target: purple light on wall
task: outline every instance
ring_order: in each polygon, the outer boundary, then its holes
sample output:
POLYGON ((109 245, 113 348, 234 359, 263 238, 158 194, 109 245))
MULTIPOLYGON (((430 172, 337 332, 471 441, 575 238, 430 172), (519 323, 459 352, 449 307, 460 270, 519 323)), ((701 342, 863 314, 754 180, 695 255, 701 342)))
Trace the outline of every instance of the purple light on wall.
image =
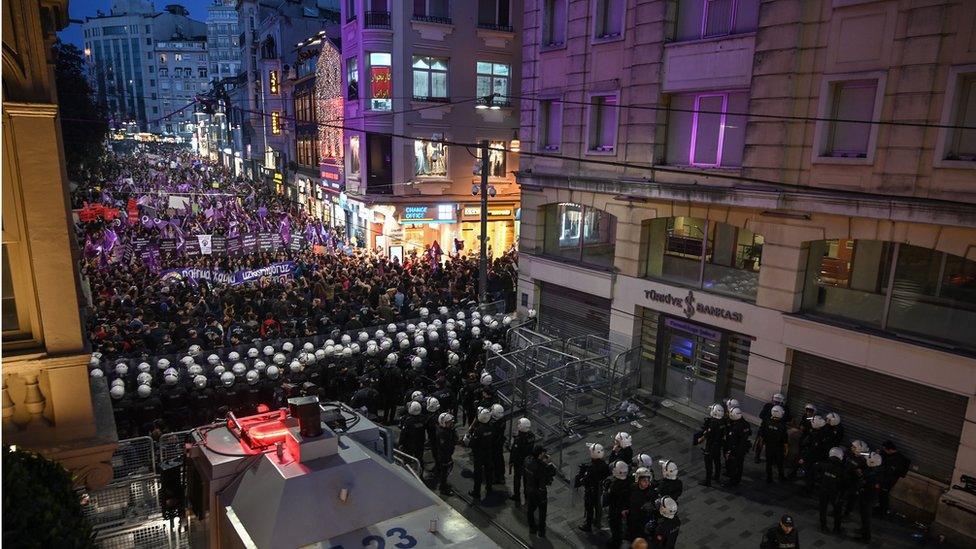
POLYGON ((689 150, 689 163, 694 166, 707 167, 717 167, 721 165, 722 154, 723 150, 727 108, 729 96, 728 92, 721 93, 711 93, 697 94, 695 98, 695 102, 689 150), (700 162, 696 162, 695 154, 698 137, 698 131, 701 99, 712 97, 722 97, 722 102, 721 113, 719 123, 715 162, 714 163, 700 162))

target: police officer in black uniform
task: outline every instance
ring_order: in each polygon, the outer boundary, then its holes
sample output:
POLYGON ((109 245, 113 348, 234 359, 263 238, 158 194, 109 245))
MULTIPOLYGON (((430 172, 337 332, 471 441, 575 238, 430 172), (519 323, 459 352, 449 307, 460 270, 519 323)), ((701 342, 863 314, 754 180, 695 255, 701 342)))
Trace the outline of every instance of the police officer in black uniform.
POLYGON ((676 545, 681 523, 677 513, 677 504, 671 497, 663 497, 655 501, 656 509, 655 518, 648 533, 650 537, 649 544, 649 549, 674 549, 676 545))
POLYGON ((477 413, 477 418, 471 426, 467 436, 469 446, 472 452, 474 487, 469 494, 477 500, 481 498, 481 487, 484 482, 486 490, 485 495, 489 495, 492 491, 492 477, 493 479, 491 450, 493 433, 489 423, 491 416, 490 409, 480 408, 477 413))
POLYGON ((618 549, 623 539, 625 513, 628 508, 630 500, 630 493, 633 488, 633 484, 628 477, 629 465, 624 461, 615 461, 611 468, 612 479, 607 487, 604 499, 608 507, 608 520, 611 533, 611 538, 607 547, 613 549, 618 549))
POLYGON ((609 467, 604 459, 605 451, 601 444, 589 444, 590 461, 580 465, 578 473, 574 480, 575 487, 584 487, 584 501, 585 523, 579 527, 583 532, 591 533, 594 525, 598 531, 601 527, 602 511, 602 504, 601 499, 604 482, 610 475, 609 467))
POLYGON ((548 492, 548 487, 551 483, 556 473, 556 469, 542 445, 536 445, 533 449, 532 453, 525 461, 525 484, 526 506, 529 528, 532 535, 538 534, 542 538, 546 538, 546 523, 548 492))
POLYGON ((523 417, 518 420, 516 427, 517 432, 513 438, 510 448, 509 463, 509 468, 513 475, 513 492, 511 499, 515 501, 516 508, 521 505, 521 497, 523 485, 524 465, 525 459, 530 455, 535 443, 536 437, 531 431, 531 423, 529 419, 523 417))
POLYGON ((725 486, 737 486, 741 481, 745 457, 749 451, 750 445, 751 427, 743 417, 740 408, 734 408, 729 411, 723 443, 727 480, 725 486))
POLYGON ((785 398, 783 394, 778 393, 773 395, 771 402, 765 403, 759 415, 760 422, 759 435, 755 443, 755 463, 760 463, 763 452, 764 454, 765 442, 761 435, 762 431, 770 421, 772 414, 772 409, 778 405, 783 412, 781 418, 784 424, 788 425, 791 419, 791 415, 785 405, 785 398))
POLYGON ((407 414, 401 419, 399 444, 401 450, 417 459, 420 464, 420 474, 423 470, 423 458, 426 426, 424 418, 422 414, 422 406, 420 402, 412 401, 407 406, 407 414))
POLYGON ((785 419, 785 410, 778 405, 771 408, 769 419, 761 426, 758 438, 762 443, 766 461, 765 467, 767 484, 773 482, 773 467, 777 469, 779 481, 784 481, 784 464, 788 443, 787 423, 785 419))
POLYGON ((847 489, 847 473, 843 462, 844 452, 843 448, 835 447, 828 452, 828 459, 818 463, 814 472, 818 478, 819 515, 821 531, 827 531, 827 511, 828 505, 832 505, 833 519, 833 533, 840 533, 843 508, 843 497, 847 489))
POLYGON ((642 467, 636 470, 634 474, 634 485, 630 492, 630 498, 626 514, 627 540, 633 540, 644 535, 646 525, 652 516, 651 511, 647 506, 654 502, 654 494, 651 488, 652 474, 649 469, 642 467))
POLYGON ((702 428, 695 442, 702 446, 702 450, 705 461, 706 475, 705 480, 700 484, 710 487, 713 479, 720 482, 721 470, 722 444, 725 422, 725 413, 721 404, 713 404, 709 409, 709 417, 704 420, 702 428))
POLYGON ((448 481, 448 475, 453 463, 453 455, 457 440, 457 436, 454 426, 454 417, 449 413, 440 413, 438 416, 436 433, 432 449, 435 460, 435 473, 438 489, 442 495, 450 496, 455 494, 448 481))

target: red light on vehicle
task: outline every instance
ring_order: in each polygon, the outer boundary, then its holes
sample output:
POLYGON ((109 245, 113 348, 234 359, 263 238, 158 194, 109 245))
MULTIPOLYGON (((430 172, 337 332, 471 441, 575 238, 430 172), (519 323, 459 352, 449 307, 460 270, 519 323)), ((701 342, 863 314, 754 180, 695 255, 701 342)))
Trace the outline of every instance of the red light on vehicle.
POLYGON ((247 436, 258 446, 269 446, 279 442, 283 441, 288 433, 288 429, 279 421, 270 421, 268 422, 255 425, 247 429, 247 436))

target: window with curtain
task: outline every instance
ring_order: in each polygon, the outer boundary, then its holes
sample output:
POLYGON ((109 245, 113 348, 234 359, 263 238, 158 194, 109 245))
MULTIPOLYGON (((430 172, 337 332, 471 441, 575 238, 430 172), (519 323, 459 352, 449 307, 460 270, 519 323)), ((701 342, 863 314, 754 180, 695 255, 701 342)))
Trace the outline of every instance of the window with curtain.
POLYGON ((421 56, 413 56, 413 97, 418 100, 448 100, 448 59, 435 57, 421 56))
POLYGON ((485 97, 495 93, 499 95, 494 100, 494 105, 505 105, 509 103, 509 81, 511 73, 511 68, 509 64, 478 61, 476 64, 476 94, 480 101, 485 97))

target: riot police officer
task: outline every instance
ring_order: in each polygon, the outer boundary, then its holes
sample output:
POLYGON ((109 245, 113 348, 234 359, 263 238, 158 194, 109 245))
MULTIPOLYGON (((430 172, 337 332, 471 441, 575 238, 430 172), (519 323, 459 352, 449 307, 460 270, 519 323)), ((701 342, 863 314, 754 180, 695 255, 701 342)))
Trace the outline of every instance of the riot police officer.
POLYGON ((214 400, 214 393, 208 386, 209 380, 203 375, 197 375, 192 379, 193 387, 188 396, 189 405, 192 412, 192 419, 194 426, 199 426, 207 424, 213 421, 215 417, 214 400))
POLYGON ((818 490, 820 527, 822 531, 827 531, 827 512, 828 506, 832 506, 833 518, 833 533, 841 533, 843 498, 848 485, 845 468, 843 461, 844 451, 842 447, 834 447, 828 451, 828 459, 820 462, 816 466, 814 473, 817 477, 819 485, 818 490))
POLYGON ((608 520, 611 533, 611 537, 608 547, 618 549, 623 539, 625 515, 630 501, 630 495, 633 485, 629 480, 629 465, 623 461, 616 461, 611 469, 612 479, 607 487, 605 500, 608 507, 608 520))
POLYGON ((646 506, 654 501, 653 492, 651 488, 652 475, 650 470, 642 467, 637 469, 634 474, 634 485, 630 493, 630 499, 626 514, 627 534, 627 539, 632 540, 643 535, 647 523, 651 517, 650 513, 646 506))
POLYGON ((601 499, 603 483, 610 475, 609 467, 604 459, 605 450, 601 444, 589 444, 589 450, 590 460, 581 465, 574 482, 576 487, 583 487, 584 495, 585 523, 579 527, 583 532, 591 533, 594 524, 598 531, 601 527, 602 509, 601 499))
POLYGON ((471 425, 468 435, 468 443, 471 449, 474 472, 474 488, 469 494, 477 500, 481 498, 481 487, 484 482, 486 490, 485 495, 489 495, 492 491, 491 483, 493 478, 492 465, 492 439, 493 433, 490 425, 491 413, 490 409, 480 408, 477 413, 475 422, 471 425))
POLYGON ((627 464, 631 463, 633 459, 632 437, 629 433, 623 432, 618 432, 614 438, 614 443, 609 454, 608 459, 611 464, 617 461, 623 461, 627 464))
POLYGON ((516 507, 521 506, 521 496, 523 485, 524 461, 530 455, 531 451, 535 444, 536 437, 531 431, 531 421, 524 417, 518 420, 516 428, 517 432, 513 439, 510 447, 509 464, 509 468, 513 475, 513 493, 511 497, 515 502, 516 507))
POLYGON ((866 542, 871 542, 871 521, 874 507, 877 503, 879 494, 881 490, 883 458, 878 452, 871 452, 865 460, 866 468, 864 472, 862 490, 858 501, 861 526, 861 539, 866 542))
POLYGON ((743 417, 740 409, 736 407, 729 410, 723 444, 727 481, 724 485, 729 486, 736 486, 741 482, 744 459, 750 448, 751 427, 743 417))
POLYGON ((705 460, 706 476, 701 485, 711 486, 712 480, 719 481, 721 474, 722 442, 724 431, 725 413, 721 404, 713 404, 709 409, 709 416, 704 420, 702 428, 696 441, 701 447, 705 460))
POLYGON ((555 475, 556 470, 544 448, 540 445, 536 445, 533 449, 532 453, 525 461, 525 487, 527 518, 531 535, 537 533, 541 538, 546 538, 546 525, 548 489, 555 475))
POLYGON ((683 492, 683 482, 678 478, 678 468, 676 463, 670 460, 663 460, 661 463, 662 479, 654 482, 651 488, 654 490, 656 498, 665 497, 669 497, 676 501, 680 497, 683 492))
POLYGON ((438 489, 442 495, 450 496, 454 494, 448 481, 448 475, 452 466, 454 449, 457 443, 457 436, 454 426, 454 417, 448 413, 442 413, 438 415, 436 437, 433 442, 433 452, 435 460, 435 473, 438 489))
POLYGON ((826 445, 826 440, 825 433, 823 429, 826 423, 823 417, 817 415, 809 419, 810 429, 808 435, 801 442, 799 464, 805 469, 806 477, 806 492, 812 492, 815 483, 819 477, 811 472, 817 469, 817 464, 825 458, 825 449, 830 447, 826 445))
POLYGON ((761 426, 758 439, 762 441, 766 462, 765 467, 767 484, 773 482, 773 467, 777 468, 779 481, 784 481, 784 464, 788 443, 787 424, 785 420, 785 410, 779 405, 771 407, 769 419, 761 426))
POLYGON ((504 419, 505 411, 501 404, 496 403, 491 405, 491 419, 490 424, 492 431, 492 467, 493 477, 490 481, 494 484, 504 484, 504 478, 505 474, 504 467, 504 444, 506 436, 504 419))
POLYGON ((423 471, 423 458, 426 426, 422 414, 422 406, 420 402, 412 401, 407 406, 407 413, 401 420, 400 444, 401 450, 417 459, 420 465, 420 470, 418 474, 423 471))
POLYGON ((676 502, 671 497, 664 497, 656 500, 657 516, 653 523, 653 527, 648 533, 650 537, 649 549, 674 549, 680 529, 680 520, 677 516, 678 507, 676 502))
MULTIPOLYGON (((791 418, 788 410, 785 405, 785 399, 784 395, 780 393, 775 393, 770 402, 765 403, 759 415, 761 424, 759 430, 760 435, 765 427, 770 422, 773 407, 779 406, 783 413, 780 419, 783 423, 788 425, 791 418)), ((758 435, 755 444, 755 462, 760 463, 762 454, 764 453, 765 442, 762 437, 758 435)))

